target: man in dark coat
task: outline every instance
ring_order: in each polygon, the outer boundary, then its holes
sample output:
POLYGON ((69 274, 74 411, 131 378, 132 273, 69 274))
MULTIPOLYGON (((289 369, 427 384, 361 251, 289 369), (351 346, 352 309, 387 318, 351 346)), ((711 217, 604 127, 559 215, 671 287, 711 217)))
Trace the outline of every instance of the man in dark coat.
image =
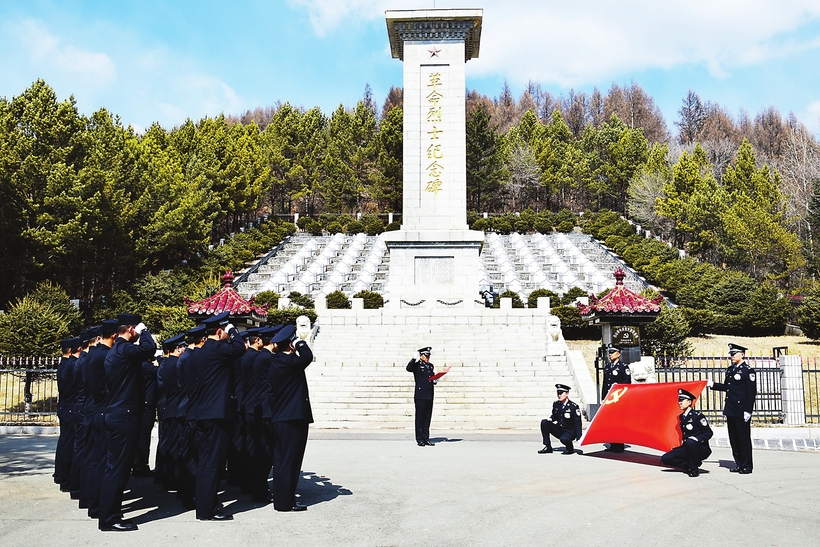
POLYGON ((434 365, 430 363, 431 347, 425 347, 418 350, 418 355, 409 361, 406 370, 413 373, 415 382, 414 401, 416 413, 415 418, 415 435, 418 446, 435 446, 429 439, 429 434, 434 398, 434 387, 435 381, 430 379, 434 374, 434 365))
POLYGON ((144 403, 144 381, 142 375, 142 362, 153 355, 157 347, 152 336, 138 314, 119 314, 118 319, 119 324, 118 335, 105 360, 105 380, 108 393, 108 404, 105 415, 105 427, 108 452, 100 495, 99 528, 104 531, 130 531, 138 529, 136 524, 122 520, 122 495, 127 484, 134 458, 144 403))
MULTIPOLYGON (((84 453, 85 437, 83 414, 85 403, 85 395, 82 374, 82 365, 87 356, 91 335, 88 329, 81 331, 79 338, 80 346, 71 376, 71 390, 74 403, 72 415, 74 426, 74 442, 72 454, 70 480, 69 481, 71 499, 80 499, 81 479, 81 472, 84 453)), ((79 502, 80 508, 87 508, 87 504, 79 502)))
POLYGON ((87 461, 81 474, 81 480, 89 492, 88 517, 95 519, 99 518, 100 498, 103 475, 107 461, 108 449, 105 428, 105 414, 108 403, 108 393, 105 381, 105 360, 116 339, 119 326, 118 320, 103 320, 101 326, 101 336, 98 344, 90 349, 89 354, 83 365, 83 378, 88 403, 88 398, 92 398, 91 416, 87 418, 90 428, 90 433, 86 440, 91 444, 86 450, 87 461))
POLYGON ((89 364, 92 359, 91 355, 94 348, 99 342, 102 330, 100 326, 95 326, 88 329, 88 344, 83 360, 78 360, 76 373, 83 385, 83 403, 79 413, 82 420, 82 439, 78 455, 74 455, 79 458, 79 508, 88 509, 91 504, 91 493, 89 472, 90 462, 90 454, 94 449, 93 421, 96 402, 94 397, 89 364))
POLYGON ((753 470, 752 449, 750 422, 757 394, 755 370, 745 362, 745 352, 747 348, 734 344, 729 344, 729 351, 732 364, 727 368, 724 383, 718 383, 708 379, 707 384, 712 389, 726 392, 724 408, 723 413, 726 417, 729 438, 735 464, 729 471, 741 474, 751 474, 753 470))
POLYGON ((186 331, 188 346, 179 357, 176 367, 178 381, 180 385, 180 401, 178 409, 178 419, 179 435, 177 442, 176 462, 178 473, 178 495, 185 509, 194 509, 195 478, 198 460, 196 448, 196 419, 197 401, 195 361, 193 356, 204 344, 207 337, 205 325, 200 325, 186 331))
POLYGON ((164 487, 168 490, 178 490, 176 461, 177 445, 179 436, 178 419, 178 413, 181 396, 181 388, 178 377, 177 364, 179 357, 187 346, 185 342, 185 332, 162 341, 163 352, 168 354, 160 363, 157 372, 157 387, 160 393, 157 410, 160 426, 155 471, 164 487))
POLYGON ((577 404, 569 400, 568 395, 570 387, 563 384, 556 384, 558 400, 553 403, 551 418, 541 420, 541 429, 544 448, 538 451, 539 454, 553 453, 550 435, 557 437, 565 447, 565 454, 574 454, 573 440, 580 440, 582 432, 581 411, 577 404))
POLYGON ((255 413, 258 397, 258 391, 254 378, 254 363, 263 345, 262 339, 260 335, 261 328, 254 328, 244 332, 248 348, 240 360, 239 375, 236 381, 241 387, 238 397, 238 406, 242 419, 244 438, 242 458, 246 469, 241 478, 241 492, 254 494, 258 492, 268 494, 266 474, 264 478, 264 488, 255 485, 255 478, 257 474, 255 470, 261 434, 259 430, 255 413))
POLYGON ((61 341, 62 356, 58 364, 56 376, 58 391, 58 400, 57 411, 60 427, 60 431, 55 454, 55 471, 54 478, 56 483, 60 485, 60 490, 64 492, 70 492, 71 467, 73 452, 75 431, 74 422, 74 399, 76 394, 73 387, 74 367, 77 358, 75 354, 80 345, 80 338, 68 338, 61 341))
POLYGON ((234 360, 244 354, 245 344, 239 332, 228 320, 228 311, 201 321, 206 327, 207 339, 201 348, 192 354, 196 379, 196 441, 198 460, 195 483, 196 518, 200 520, 222 521, 231 520, 233 516, 222 511, 222 507, 217 498, 220 475, 225 469, 229 447, 233 434, 237 411, 234 390, 234 360))
MULTIPOLYGON (((609 362, 604 365, 601 397, 601 401, 604 401, 613 385, 618 384, 632 384, 630 368, 620 360, 620 348, 611 344, 607 348, 609 362)), ((619 453, 624 451, 625 445, 621 443, 611 443, 605 451, 619 453)))
MULTIPOLYGON (((258 337, 255 345, 259 348, 242 364, 246 374, 248 363, 251 367, 251 377, 248 383, 251 389, 246 400, 250 413, 246 408, 246 422, 248 423, 249 445, 252 449, 252 459, 250 484, 252 499, 259 503, 270 503, 271 497, 267 482, 272 466, 275 441, 271 402, 272 392, 269 376, 269 370, 274 357, 274 344, 272 340, 275 334, 281 329, 281 325, 277 327, 265 327, 257 331, 258 337)), ((248 353, 255 350, 249 349, 248 353)))
POLYGON ((300 339, 293 341, 295 330, 294 325, 288 325, 280 330, 272 340, 276 351, 269 368, 269 380, 272 391, 270 401, 275 439, 273 458, 274 478, 274 509, 278 511, 302 511, 308 508, 296 502, 295 494, 308 437, 309 424, 313 423, 313 419, 305 370, 313 360, 313 355, 307 343, 300 339))
POLYGON ((681 469, 691 477, 699 477, 699 468, 702 463, 712 452, 708 441, 714 435, 705 416, 691 406, 696 398, 693 394, 683 389, 678 389, 678 403, 683 412, 679 415, 679 419, 682 436, 682 442, 680 446, 675 448, 661 456, 661 460, 664 465, 681 469))

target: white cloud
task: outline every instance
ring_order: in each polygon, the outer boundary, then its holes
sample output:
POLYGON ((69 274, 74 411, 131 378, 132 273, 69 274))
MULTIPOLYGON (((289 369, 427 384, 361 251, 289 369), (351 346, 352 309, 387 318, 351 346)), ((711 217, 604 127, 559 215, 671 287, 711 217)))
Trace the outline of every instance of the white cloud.
MULTIPOLYGON (((650 0, 578 0, 571 2, 556 0, 533 2, 529 0, 507 0, 485 4, 480 58, 471 62, 470 70, 478 74, 501 74, 512 82, 523 84, 529 79, 566 86, 579 86, 644 70, 658 68, 667 69, 682 65, 705 65, 714 77, 727 77, 733 69, 783 57, 793 52, 820 47, 815 37, 801 38, 795 34, 803 27, 820 19, 820 3, 815 0, 721 0, 691 0, 685 3, 650 0)), ((399 0, 290 0, 291 4, 307 9, 316 34, 322 35, 342 27, 347 19, 383 19, 385 9, 418 9, 418 3, 399 0)), ((446 7, 475 7, 475 1, 450 0, 446 7)))
POLYGON ((86 85, 107 86, 115 82, 117 78, 116 65, 107 54, 92 51, 71 45, 63 45, 60 39, 53 35, 43 22, 30 19, 25 19, 14 27, 14 32, 21 46, 26 49, 31 62, 42 66, 43 68, 61 73, 66 76, 83 80, 86 85))

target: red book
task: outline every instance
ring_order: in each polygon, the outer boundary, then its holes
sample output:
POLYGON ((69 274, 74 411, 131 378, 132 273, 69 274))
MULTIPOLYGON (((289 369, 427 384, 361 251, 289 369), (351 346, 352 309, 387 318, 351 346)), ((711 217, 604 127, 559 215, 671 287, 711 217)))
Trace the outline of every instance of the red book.
POLYGON ((435 374, 429 378, 427 380, 431 381, 437 380, 447 374, 451 368, 452 367, 448 367, 442 372, 440 372, 435 374))

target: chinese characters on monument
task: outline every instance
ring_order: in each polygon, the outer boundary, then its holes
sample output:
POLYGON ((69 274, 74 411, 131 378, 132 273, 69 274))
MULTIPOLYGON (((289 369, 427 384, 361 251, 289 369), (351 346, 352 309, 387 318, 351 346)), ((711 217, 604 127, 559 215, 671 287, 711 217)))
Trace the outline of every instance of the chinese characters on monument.
MULTIPOLYGON (((426 150, 427 166, 425 170, 427 175, 427 182, 425 191, 437 194, 442 190, 442 177, 444 169, 442 162, 444 157, 443 146, 441 142, 441 136, 443 132, 441 128, 443 122, 442 109, 443 111, 442 100, 444 96, 439 89, 443 87, 441 71, 430 72, 425 92, 427 92, 426 99, 427 108, 426 119, 423 125, 426 131, 427 139, 429 144, 426 150)), ((429 67, 434 70, 440 67, 429 67)))

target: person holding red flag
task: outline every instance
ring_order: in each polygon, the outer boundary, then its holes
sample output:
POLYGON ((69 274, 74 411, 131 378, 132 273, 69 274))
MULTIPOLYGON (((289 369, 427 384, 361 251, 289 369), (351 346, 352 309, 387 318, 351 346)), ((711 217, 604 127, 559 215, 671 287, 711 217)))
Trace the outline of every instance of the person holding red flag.
POLYGON ((683 412, 679 416, 680 427, 682 434, 682 442, 680 446, 665 453, 661 458, 663 464, 671 467, 675 467, 683 470, 691 477, 698 477, 700 472, 699 468, 702 463, 712 452, 708 441, 713 437, 713 432, 704 415, 692 407, 693 403, 696 398, 692 393, 683 389, 678 389, 678 404, 683 412))
POLYGON ((753 469, 750 421, 754 407, 757 391, 755 370, 745 362, 745 352, 747 348, 731 343, 728 348, 732 364, 727 368, 724 383, 718 383, 708 379, 707 386, 713 389, 726 392, 725 404, 723 413, 726 417, 729 438, 735 464, 729 471, 741 474, 751 474, 753 469))

